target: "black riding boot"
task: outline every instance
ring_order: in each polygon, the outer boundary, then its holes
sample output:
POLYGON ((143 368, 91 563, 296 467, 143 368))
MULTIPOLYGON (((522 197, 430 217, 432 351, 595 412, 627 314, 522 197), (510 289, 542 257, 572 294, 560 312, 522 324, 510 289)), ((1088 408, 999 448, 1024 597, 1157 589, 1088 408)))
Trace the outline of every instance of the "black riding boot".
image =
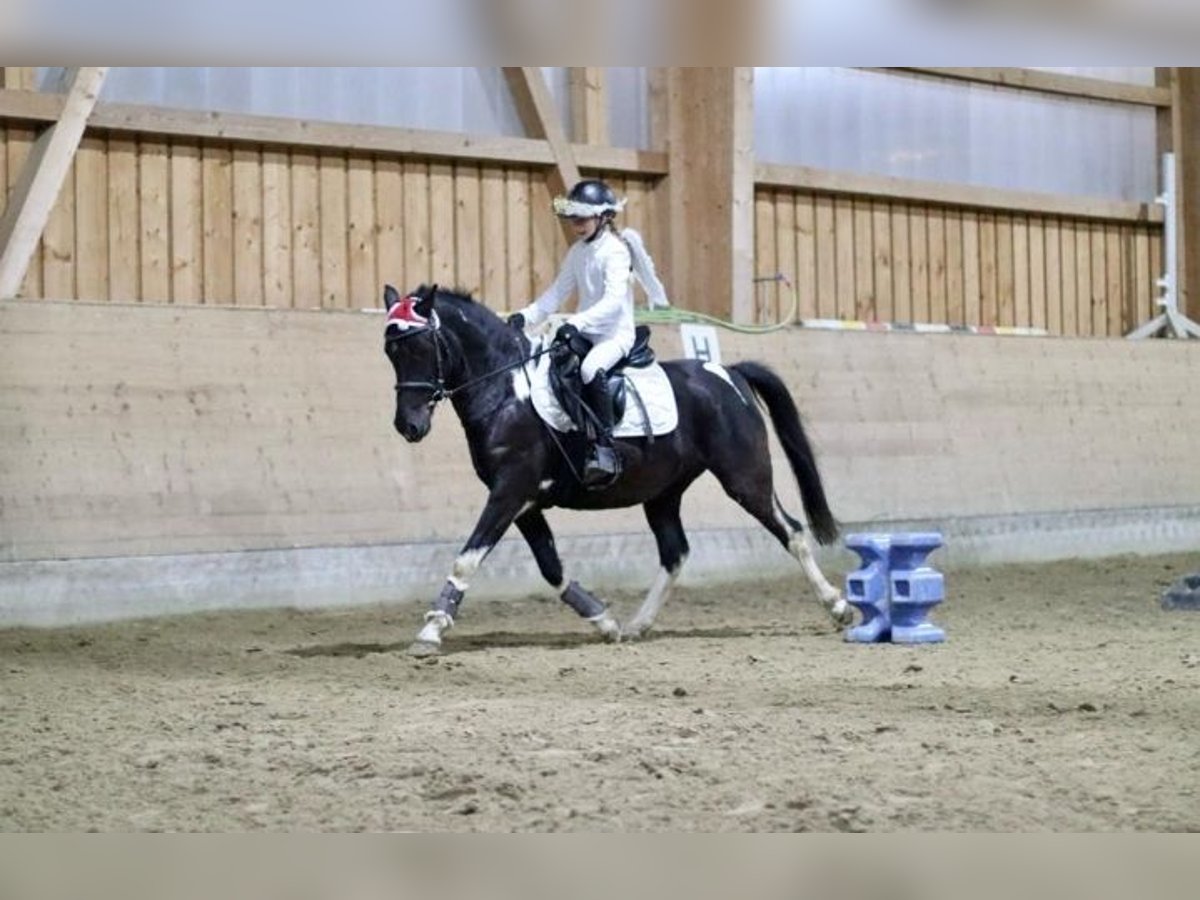
POLYGON ((607 373, 601 369, 589 384, 584 385, 584 400, 596 415, 596 437, 583 469, 583 483, 585 488, 594 490, 607 487, 619 476, 621 469, 619 458, 613 446, 614 413, 611 396, 607 387, 607 373))

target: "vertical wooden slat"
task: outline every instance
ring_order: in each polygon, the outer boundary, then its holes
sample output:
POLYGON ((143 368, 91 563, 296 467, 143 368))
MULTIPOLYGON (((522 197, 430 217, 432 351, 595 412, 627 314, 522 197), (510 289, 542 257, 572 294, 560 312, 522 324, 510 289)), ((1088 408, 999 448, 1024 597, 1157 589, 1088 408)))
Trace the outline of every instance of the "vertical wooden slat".
POLYGON ((1078 223, 1075 229, 1075 251, 1076 281, 1077 285, 1075 319, 1076 329, 1075 333, 1082 336, 1089 336, 1092 332, 1092 320, 1091 315, 1092 295, 1091 237, 1090 226, 1086 223, 1078 223))
POLYGON ((406 160, 403 165, 405 268, 410 290, 421 284, 428 284, 433 282, 430 258, 430 230, 428 165, 421 161, 406 160))
POLYGON ((348 304, 353 308, 370 308, 375 305, 382 288, 377 282, 377 242, 375 180, 374 160, 365 156, 350 156, 348 163, 347 186, 348 198, 348 304))
POLYGON ((796 195, 795 202, 796 228, 796 273, 794 288, 797 294, 797 316, 802 319, 818 317, 817 262, 815 204, 813 195, 806 193, 796 195))
POLYGON ((262 172, 260 152, 256 148, 238 147, 233 151, 232 176, 234 251, 234 304, 260 307, 263 303, 263 256, 262 221, 263 217, 262 172))
POLYGON ((1044 326, 1051 335, 1062 335, 1062 237, 1060 220, 1053 218, 1048 218, 1043 221, 1044 233, 1045 276, 1045 301, 1044 326))
POLYGON ((1104 336, 1107 332, 1107 304, 1117 300, 1109 294, 1106 231, 1102 223, 1094 222, 1090 227, 1092 272, 1091 333, 1096 336, 1104 336))
POLYGON ((816 227, 815 236, 817 271, 817 314, 819 318, 834 318, 838 316, 837 293, 836 231, 833 199, 825 195, 818 195, 815 199, 815 217, 816 227))
POLYGON ((1029 326, 1035 328, 1046 328, 1046 304, 1048 275, 1046 261, 1046 237, 1045 220, 1039 217, 1031 217, 1028 223, 1029 279, 1029 326))
POLYGON ((921 322, 930 322, 929 236, 928 231, 928 209, 918 206, 912 206, 909 211, 909 239, 911 260, 912 306, 912 321, 921 322))
POLYGON ((1134 234, 1133 262, 1134 272, 1134 287, 1133 310, 1126 328, 1126 333, 1154 317, 1154 302, 1156 297, 1155 284, 1156 274, 1151 269, 1151 242, 1149 232, 1139 227, 1134 234))
POLYGON ((871 201, 857 198, 854 202, 854 247, 855 289, 853 318, 862 321, 874 321, 878 319, 877 297, 875 288, 873 214, 871 201))
POLYGON ((292 256, 294 301, 296 307, 308 309, 322 307, 322 266, 320 230, 320 181, 317 155, 310 153, 294 152, 291 161, 291 177, 293 228, 292 256))
MULTIPOLYGON (((75 204, 76 217, 77 289, 79 298, 86 300, 109 300, 108 265, 108 187, 106 141, 102 138, 84 136, 76 155, 75 204)), ((0 140, 0 151, 4 144, 0 140)))
MULTIPOLYGON (((755 204, 755 258, 754 275, 757 280, 772 277, 777 271, 774 197, 768 190, 761 190, 756 193, 755 204)), ((773 311, 776 307, 775 296, 775 284, 756 280, 754 289, 753 322, 760 324, 773 320, 773 311)))
POLYGON ((453 171, 450 163, 430 163, 429 172, 430 254, 431 276, 436 283, 449 287, 453 286, 456 278, 455 253, 455 213, 453 171))
MULTIPOLYGON (((139 247, 141 234, 138 183, 137 145, 133 140, 111 138, 108 143, 109 229, 109 268, 110 294, 113 300, 128 302, 142 298, 140 284, 141 268, 139 247)), ((218 188, 209 186, 206 179, 204 193, 206 197, 218 188)))
POLYGON ((982 305, 983 301, 981 239, 981 216, 975 212, 964 213, 963 226, 964 325, 980 325, 982 320, 982 305))
POLYGON ((205 302, 219 304, 231 304, 234 299, 234 251, 232 155, 229 146, 205 145, 202 153, 204 241, 205 302))
POLYGON ((777 272, 786 278, 791 285, 790 289, 780 283, 776 285, 776 306, 770 318, 771 323, 778 322, 791 313, 794 300, 796 269, 796 211, 794 195, 790 192, 778 192, 775 197, 777 272))
POLYGON ((980 325, 993 326, 997 324, 998 312, 998 293, 997 234, 996 217, 990 214, 981 214, 980 219, 979 241, 981 298, 980 313, 980 325))
POLYGON ((319 163, 320 191, 320 227, 322 308, 346 308, 349 304, 348 261, 347 160, 341 153, 323 153, 319 163))
MULTIPOLYGON (((70 299, 77 296, 75 273, 75 166, 73 161, 64 179, 62 188, 52 208, 43 233, 43 296, 53 299, 70 299)), ((136 183, 133 197, 136 203, 136 183)))
POLYGON ((266 149, 262 153, 263 278, 264 304, 276 308, 292 307, 295 301, 292 267, 292 202, 290 161, 287 151, 266 149))
POLYGON ((946 323, 958 325, 965 324, 965 270, 963 236, 963 213, 957 209, 948 209, 945 214, 946 262, 946 290, 947 294, 946 323))
POLYGON ((398 159, 379 158, 375 165, 376 199, 376 213, 378 221, 377 285, 372 304, 378 304, 384 284, 392 284, 405 293, 415 288, 416 284, 410 284, 405 268, 405 244, 403 178, 402 165, 398 159))
MULTIPOLYGON (((7 183, 9 196, 20 177, 26 160, 31 151, 37 135, 32 129, 10 126, 7 130, 7 146, 8 168, 7 183)), ((40 241, 32 256, 18 296, 24 298, 38 298, 43 296, 42 265, 44 253, 43 242, 40 241)))
POLYGON ((534 176, 530 180, 531 258, 533 289, 530 299, 550 286, 557 274, 560 261, 565 249, 565 241, 561 227, 552 213, 550 187, 546 179, 534 176))
POLYGON ((541 291, 532 284, 531 256, 531 228, 529 202, 529 171, 514 168, 506 174, 506 229, 508 244, 508 285, 511 302, 522 306, 541 291))
POLYGON ((891 233, 893 269, 893 322, 910 323, 914 321, 912 269, 911 234, 909 207, 898 202, 891 205, 891 233))
POLYGON ((1007 215, 997 216, 996 225, 996 257, 997 277, 996 316, 994 324, 1004 326, 1011 326, 1015 324, 1015 265, 1014 242, 1014 224, 1013 217, 1007 215))
POLYGON ((1062 282, 1061 321, 1061 334, 1065 336, 1077 336, 1079 332, 1077 311, 1079 284, 1079 268, 1077 258, 1077 245, 1075 223, 1064 219, 1061 224, 1060 238, 1061 252, 1060 258, 1062 282))
POLYGON ((203 274, 202 171, 200 147, 190 144, 174 143, 171 148, 170 173, 171 197, 170 211, 171 233, 171 297, 175 303, 200 303, 204 295, 203 274))
MULTIPOLYGON (((475 296, 479 296, 483 287, 481 245, 482 220, 480 206, 480 168, 476 165, 459 165, 455 172, 455 243, 456 277, 458 285, 475 296)), ((547 208, 543 216, 550 220, 550 234, 561 235, 561 231, 553 221, 547 208)), ((552 243, 546 251, 551 260, 551 269, 557 262, 556 246, 552 243)), ((545 193, 549 196, 548 188, 545 193)))
POLYGON ((170 199, 169 146, 163 141, 142 140, 139 149, 140 250, 141 299, 161 303, 171 298, 170 273, 170 199))
POLYGON ((1128 230, 1111 223, 1105 228, 1105 260, 1107 276, 1107 300, 1104 311, 1105 319, 1101 326, 1101 333, 1109 337, 1117 337, 1121 335, 1124 315, 1128 307, 1127 298, 1129 294, 1129 273, 1128 230))
POLYGON ((947 252, 946 231, 946 209, 937 208, 929 211, 928 221, 929 308, 929 321, 941 324, 948 322, 947 252))
POLYGON ((1031 322, 1030 263, 1030 231, 1028 217, 1018 216, 1013 219, 1013 244, 1014 324, 1023 327, 1030 327, 1031 322))
POLYGON ((481 214, 480 219, 482 235, 483 297, 491 307, 513 310, 529 302, 529 297, 509 295, 507 276, 507 221, 505 199, 505 170, 492 166, 483 168, 481 175, 481 214))
POLYGON ((837 318, 851 320, 855 317, 855 294, 856 290, 855 275, 854 209, 852 199, 839 197, 834 199, 834 211, 836 270, 836 302, 837 318))

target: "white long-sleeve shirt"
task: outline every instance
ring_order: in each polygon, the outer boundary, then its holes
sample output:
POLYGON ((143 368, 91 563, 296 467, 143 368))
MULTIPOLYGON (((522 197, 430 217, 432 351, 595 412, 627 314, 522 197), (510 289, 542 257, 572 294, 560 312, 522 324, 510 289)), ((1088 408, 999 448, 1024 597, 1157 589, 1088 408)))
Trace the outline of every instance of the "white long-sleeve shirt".
POLYGON ((607 228, 592 242, 581 239, 571 246, 555 281, 538 299, 521 311, 530 324, 537 325, 557 311, 574 291, 579 295, 578 312, 567 320, 593 342, 615 340, 628 350, 633 344, 634 330, 632 274, 636 274, 646 289, 652 306, 668 305, 663 287, 636 231, 627 229, 620 237, 607 228))

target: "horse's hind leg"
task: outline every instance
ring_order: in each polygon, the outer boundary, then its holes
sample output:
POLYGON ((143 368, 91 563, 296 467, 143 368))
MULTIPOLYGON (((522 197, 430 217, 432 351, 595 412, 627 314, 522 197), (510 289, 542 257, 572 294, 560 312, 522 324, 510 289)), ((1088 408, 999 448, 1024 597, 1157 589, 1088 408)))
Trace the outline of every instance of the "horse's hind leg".
POLYGON ((559 592, 560 598, 578 614, 592 624, 602 636, 611 641, 619 640, 622 632, 619 624, 609 612, 605 604, 574 581, 568 583, 564 577, 562 563, 555 546, 552 532, 541 510, 534 507, 516 518, 516 525, 531 548, 540 571, 547 582, 559 592))
POLYGON ((773 491, 770 468, 748 464, 731 472, 716 472, 727 494, 762 524, 787 550, 799 562, 808 581, 833 620, 841 626, 853 622, 853 609, 846 601, 841 592, 826 579, 817 564, 806 535, 800 524, 783 509, 773 491), (759 468, 765 468, 765 475, 759 468))
POLYGON ((659 612, 671 593, 674 584, 689 553, 689 547, 680 517, 680 504, 683 492, 674 492, 647 502, 644 506, 646 516, 657 542, 661 567, 655 581, 641 606, 630 621, 623 628, 623 636, 637 638, 651 628, 659 612))

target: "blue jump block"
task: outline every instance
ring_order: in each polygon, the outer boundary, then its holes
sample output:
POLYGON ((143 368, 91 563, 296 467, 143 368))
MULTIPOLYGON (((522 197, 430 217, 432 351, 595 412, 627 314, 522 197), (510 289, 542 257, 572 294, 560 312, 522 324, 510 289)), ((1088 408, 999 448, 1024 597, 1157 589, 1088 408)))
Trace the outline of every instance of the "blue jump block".
POLYGON ((861 567, 847 576, 846 587, 847 601, 863 615, 861 624, 846 629, 844 633, 845 641, 868 643, 890 640, 892 624, 889 596, 889 557, 891 536, 886 534, 853 534, 846 537, 846 546, 860 556, 861 567))
POLYGON ((898 643, 931 643, 945 641, 945 631, 927 621, 932 608, 944 600, 944 576, 927 564, 927 557, 943 543, 941 534, 931 533, 894 534, 891 544, 890 567, 892 641, 898 643))
POLYGON ((900 643, 932 643, 946 640, 944 631, 927 621, 931 608, 944 600, 944 576, 926 563, 928 556, 943 544, 942 536, 934 532, 888 534, 884 533, 853 534, 847 537, 846 546, 861 557, 861 567, 847 575, 846 587, 847 601, 862 614, 862 623, 845 630, 846 641, 865 643, 888 641, 900 643))

